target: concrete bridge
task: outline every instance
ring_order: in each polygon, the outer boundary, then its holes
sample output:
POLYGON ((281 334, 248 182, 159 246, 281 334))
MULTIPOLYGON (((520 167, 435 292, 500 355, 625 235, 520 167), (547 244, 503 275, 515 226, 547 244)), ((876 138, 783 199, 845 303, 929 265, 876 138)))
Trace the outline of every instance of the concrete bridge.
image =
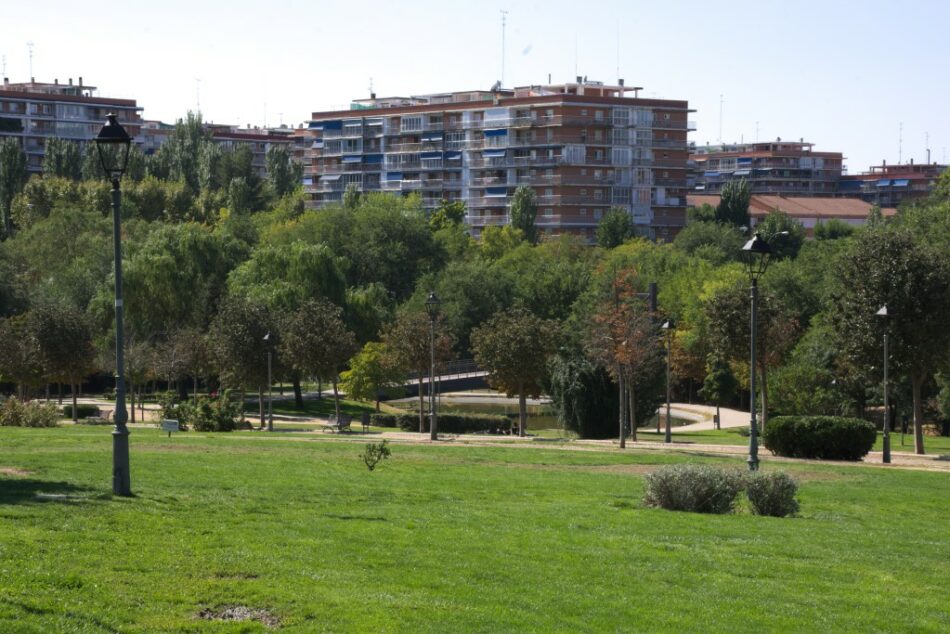
MULTIPOLYGON (((433 382, 436 394, 487 388, 487 372, 479 368, 474 360, 467 359, 447 362, 435 368, 438 373, 433 382)), ((413 373, 408 376, 404 386, 404 397, 418 396, 419 392, 418 375, 413 373)), ((422 378, 422 391, 424 395, 429 395, 430 378, 425 374, 422 378)))

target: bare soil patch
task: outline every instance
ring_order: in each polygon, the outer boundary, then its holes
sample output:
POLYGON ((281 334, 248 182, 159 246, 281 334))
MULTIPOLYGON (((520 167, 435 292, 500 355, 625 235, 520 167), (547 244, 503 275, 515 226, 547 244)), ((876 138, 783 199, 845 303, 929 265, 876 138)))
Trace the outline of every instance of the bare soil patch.
POLYGON ((0 467, 0 475, 12 476, 21 477, 32 475, 32 472, 27 470, 15 467, 0 467))
POLYGON ((197 618, 212 621, 225 621, 238 622, 257 621, 270 628, 275 628, 280 626, 280 619, 265 609, 256 609, 241 605, 225 606, 217 608, 207 608, 198 612, 197 618))

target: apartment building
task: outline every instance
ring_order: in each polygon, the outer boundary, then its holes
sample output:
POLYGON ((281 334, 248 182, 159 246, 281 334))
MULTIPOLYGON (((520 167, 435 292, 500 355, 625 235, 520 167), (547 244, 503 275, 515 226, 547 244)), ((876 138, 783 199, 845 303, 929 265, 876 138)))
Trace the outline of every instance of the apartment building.
POLYGON ((829 196, 835 194, 844 169, 843 156, 840 152, 814 152, 814 143, 785 141, 779 138, 774 141, 758 143, 730 144, 692 148, 690 157, 691 169, 690 179, 692 192, 718 194, 726 182, 743 179, 747 181, 753 194, 771 194, 787 196, 829 196))
POLYGON ((0 137, 14 138, 18 140, 26 153, 28 170, 32 173, 41 173, 45 152, 46 138, 57 137, 85 143, 94 138, 104 124, 107 114, 114 112, 130 136, 141 143, 141 109, 134 100, 100 97, 96 95, 97 87, 83 84, 83 78, 79 77, 75 85, 72 78, 63 84, 56 80, 52 83, 41 83, 34 80, 24 83, 12 83, 5 77, 0 92, 0 137))
POLYGON ((591 241, 600 218, 612 205, 627 209, 641 234, 670 240, 686 222, 687 133, 695 127, 687 121, 688 101, 639 98, 637 87, 610 86, 580 77, 572 83, 468 91, 407 97, 375 98, 353 101, 350 110, 314 112, 308 126, 309 147, 304 150, 305 171, 304 184, 314 207, 338 202, 349 185, 363 192, 419 193, 425 208, 433 209, 443 200, 464 200, 472 233, 476 238, 485 227, 506 224, 513 195, 517 186, 526 185, 535 189, 539 209, 536 224, 544 234, 575 233, 591 241))
POLYGON ((860 198, 867 202, 883 207, 896 207, 905 201, 928 196, 933 190, 940 175, 949 167, 935 163, 915 164, 912 158, 908 164, 888 164, 884 160, 880 166, 872 166, 869 170, 859 174, 843 176, 839 184, 838 195, 860 198))

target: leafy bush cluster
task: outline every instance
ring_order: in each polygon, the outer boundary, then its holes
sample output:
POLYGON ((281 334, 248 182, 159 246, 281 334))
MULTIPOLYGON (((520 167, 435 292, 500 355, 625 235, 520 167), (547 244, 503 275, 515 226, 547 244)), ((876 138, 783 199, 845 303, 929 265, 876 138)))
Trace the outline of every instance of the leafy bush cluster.
POLYGON ((56 427, 60 416, 57 409, 54 405, 33 401, 25 402, 11 396, 5 401, 0 401, 0 426, 35 427, 56 427))
POLYGON ((236 430, 241 413, 241 403, 233 397, 230 391, 226 391, 223 395, 215 398, 205 397, 198 397, 197 403, 190 401, 176 402, 170 394, 160 398, 162 419, 171 419, 179 421, 179 428, 183 430, 190 426, 194 431, 217 432, 224 432, 236 430))
MULTIPOLYGON (((100 412, 98 406, 90 404, 79 404, 76 406, 77 414, 76 418, 83 419, 98 416, 100 412)), ((73 405, 67 405, 62 407, 62 415, 67 418, 73 418, 73 405)))
POLYGON ((758 515, 782 517, 796 514, 799 508, 796 497, 797 483, 787 474, 780 472, 746 474, 740 471, 703 465, 684 464, 663 467, 646 476, 646 487, 644 501, 646 505, 665 509, 700 513, 727 514, 734 510, 737 496, 742 490, 746 490, 752 512, 758 515))
POLYGON ((663 467, 647 475, 644 501, 646 505, 672 510, 718 514, 730 513, 733 509, 737 495, 744 487, 743 475, 740 471, 703 465, 684 464, 663 467))
POLYGON ((763 434, 763 444, 774 454, 787 457, 858 461, 870 451, 876 439, 876 430, 871 422, 855 418, 826 416, 783 416, 771 419, 763 434))
POLYGON ((391 456, 391 451, 388 446, 388 441, 384 440, 380 443, 370 443, 366 444, 364 452, 361 453, 360 456, 366 465, 369 471, 373 471, 379 462, 391 456))
MULTIPOLYGON (((468 433, 507 434, 512 433, 512 420, 506 416, 500 415, 445 413, 439 413, 438 418, 438 432, 461 434, 468 433)), ((388 427, 398 427, 404 431, 418 431, 418 414, 411 413, 399 414, 388 414, 378 413, 371 416, 371 424, 375 426, 388 427)))

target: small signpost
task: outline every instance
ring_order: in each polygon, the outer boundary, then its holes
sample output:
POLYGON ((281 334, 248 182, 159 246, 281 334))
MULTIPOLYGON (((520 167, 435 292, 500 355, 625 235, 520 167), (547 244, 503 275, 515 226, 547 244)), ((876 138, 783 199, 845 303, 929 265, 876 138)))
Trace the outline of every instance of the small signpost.
POLYGON ((161 423, 161 428, 164 432, 168 432, 169 439, 171 436, 171 432, 179 432, 179 421, 174 419, 163 419, 161 423))

